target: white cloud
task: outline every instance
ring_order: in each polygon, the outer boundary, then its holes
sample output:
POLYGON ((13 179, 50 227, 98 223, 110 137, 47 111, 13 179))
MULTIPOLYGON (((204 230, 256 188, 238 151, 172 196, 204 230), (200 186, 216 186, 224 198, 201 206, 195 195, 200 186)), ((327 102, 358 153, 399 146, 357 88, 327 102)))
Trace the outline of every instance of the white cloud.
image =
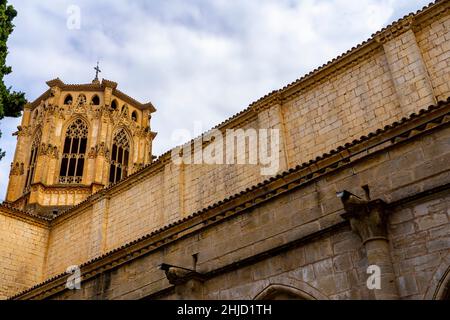
MULTIPOLYGON (((299 1, 259 0, 233 1, 229 0, 116 1, 50 1, 12 1, 19 13, 15 21, 16 28, 10 40, 8 61, 15 71, 7 79, 8 84, 26 92, 29 99, 34 99, 46 89, 45 81, 58 76, 67 83, 86 83, 93 78, 93 67, 98 58, 101 62, 102 76, 119 83, 119 88, 141 101, 152 101, 158 110, 152 120, 152 127, 158 134, 154 146, 154 154, 160 154, 174 145, 170 139, 172 131, 179 128, 192 129, 194 121, 201 120, 205 129, 211 127, 244 108, 250 103, 274 89, 281 87, 368 38, 371 34, 393 20, 426 4, 426 1, 390 0, 309 0, 299 1), (66 28, 67 8, 71 3, 81 7, 81 30, 70 30, 66 28)), ((13 156, 15 139, 9 136, 17 124, 17 119, 5 119, 0 123, 4 136, 0 142, 8 157, 0 162, 0 198, 6 189, 9 166, 13 156)))

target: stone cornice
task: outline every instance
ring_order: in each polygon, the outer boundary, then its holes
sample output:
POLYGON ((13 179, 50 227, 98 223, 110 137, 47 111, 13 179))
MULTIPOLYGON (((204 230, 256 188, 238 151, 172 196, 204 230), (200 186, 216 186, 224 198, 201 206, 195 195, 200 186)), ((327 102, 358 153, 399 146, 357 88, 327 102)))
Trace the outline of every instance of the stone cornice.
MULTIPOLYGON (((440 17, 449 13, 450 7, 450 2, 446 0, 438 0, 425 7, 421 10, 417 11, 413 17, 412 30, 418 30, 425 25, 430 23, 430 21, 434 21, 440 17)), ((407 16, 405 17, 411 16, 411 14, 407 16)))
MULTIPOLYGON (((61 184, 51 185, 47 185, 40 182, 31 185, 31 189, 36 190, 41 190, 46 193, 57 192, 63 192, 68 193, 72 192, 85 193, 91 193, 94 188, 102 185, 95 183, 88 185, 75 184, 71 185, 61 184), (68 186, 69 188, 71 190, 68 190, 68 186)), ((19 202, 30 195, 30 191, 22 195, 14 201, 10 203, 12 207, 19 202)))
POLYGON ((133 98, 124 93, 117 89, 113 90, 113 95, 117 97, 142 110, 149 110, 151 114, 152 113, 156 111, 156 109, 151 102, 145 103, 144 104, 139 102, 133 98))
POLYGON ((43 183, 39 182, 31 185, 32 188, 37 188, 44 191, 45 192, 62 192, 71 193, 76 192, 87 193, 91 191, 93 189, 94 183, 89 185, 77 184, 61 184, 47 185, 43 183))
POLYGON ((380 32, 376 33, 373 37, 375 41, 380 43, 383 44, 397 37, 401 34, 411 29, 412 26, 414 21, 413 15, 408 15, 396 23, 392 24, 389 28, 382 29, 380 32))
MULTIPOLYGON (((448 12, 449 2, 445 0, 437 0, 417 12, 405 16, 372 35, 369 39, 356 46, 306 75, 281 89, 275 92, 281 93, 283 100, 289 100, 295 95, 306 88, 318 83, 322 82, 332 76, 335 72, 346 68, 352 64, 356 64, 377 51, 383 43, 409 30, 410 28, 417 29, 424 24, 428 24, 438 15, 448 12)), ((256 102, 257 103, 270 97, 272 93, 256 102)))
POLYGON ((269 107, 273 105, 281 105, 283 101, 283 98, 280 92, 276 91, 275 91, 271 93, 265 99, 259 100, 251 104, 250 107, 256 113, 269 107))
POLYGON ((319 85, 327 81, 336 74, 341 71, 348 69, 349 67, 357 65, 382 50, 381 45, 377 42, 368 40, 355 47, 338 57, 319 67, 296 81, 273 93, 259 100, 252 104, 264 104, 267 99, 271 99, 274 94, 280 95, 283 102, 287 102, 300 96, 304 91, 308 90, 312 87, 319 85))
MULTIPOLYGON (((407 141, 415 139, 431 132, 450 125, 450 98, 445 102, 441 102, 401 120, 351 142, 319 157, 276 176, 192 214, 178 221, 168 225, 85 263, 81 267, 84 281, 108 270, 116 268, 161 247, 185 237, 202 229, 243 213, 275 198, 303 187, 331 173, 342 169, 361 161, 370 156, 390 149, 407 141)), ((39 299, 47 297, 64 290, 66 274, 61 274, 44 282, 13 297, 13 299, 39 299)), ((100 197, 106 193, 102 189, 102 194, 96 195, 100 197)))
POLYGON ((226 121, 223 122, 218 125, 217 125, 212 129, 217 129, 223 131, 221 132, 225 132, 226 129, 241 128, 247 124, 257 119, 257 113, 253 111, 255 110, 248 109, 241 112, 226 121))
POLYGON ((43 227, 48 228, 50 227, 50 219, 19 210, 15 208, 4 202, 0 204, 0 212, 1 214, 5 214, 15 219, 19 219, 28 223, 29 223, 43 227))
POLYGON ((42 101, 45 100, 51 96, 51 88, 56 87, 62 90, 67 91, 94 91, 103 92, 107 88, 111 88, 113 95, 123 100, 133 106, 141 110, 147 110, 151 113, 157 111, 151 102, 146 103, 142 103, 129 96, 121 91, 117 89, 117 83, 109 80, 103 79, 101 83, 99 82, 94 82, 86 84, 66 84, 58 78, 46 82, 50 88, 35 100, 29 104, 29 108, 33 109, 38 106, 39 106, 42 101))

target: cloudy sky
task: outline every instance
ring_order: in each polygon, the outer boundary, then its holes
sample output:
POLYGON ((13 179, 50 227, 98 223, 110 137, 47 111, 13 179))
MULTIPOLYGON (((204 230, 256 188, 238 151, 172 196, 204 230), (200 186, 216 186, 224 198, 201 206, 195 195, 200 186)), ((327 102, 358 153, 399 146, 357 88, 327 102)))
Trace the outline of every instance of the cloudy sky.
MULTIPOLYGON (((58 77, 67 83, 88 83, 94 78, 94 64, 99 60, 102 71, 101 77, 118 82, 121 90, 143 102, 150 101, 159 109, 152 119, 152 130, 159 132, 154 145, 154 154, 158 155, 181 142, 170 139, 173 130, 182 128, 192 130, 196 121, 200 121, 205 130, 231 116, 270 91, 280 88, 366 39, 373 33, 395 20, 426 5, 430 1, 418 0, 153 0, 78 1, 74 0, 10 0, 17 10, 16 27, 8 43, 9 49, 8 63, 13 67, 13 73, 5 79, 7 84, 26 93, 27 99, 33 100, 47 89, 45 81, 58 77), (73 5, 80 9, 80 28, 70 28, 72 20, 73 5)), ((9 172, 16 141, 12 135, 21 120, 5 118, 0 124, 3 134, 0 145, 8 154, 0 163, 0 200, 4 200, 9 172)))

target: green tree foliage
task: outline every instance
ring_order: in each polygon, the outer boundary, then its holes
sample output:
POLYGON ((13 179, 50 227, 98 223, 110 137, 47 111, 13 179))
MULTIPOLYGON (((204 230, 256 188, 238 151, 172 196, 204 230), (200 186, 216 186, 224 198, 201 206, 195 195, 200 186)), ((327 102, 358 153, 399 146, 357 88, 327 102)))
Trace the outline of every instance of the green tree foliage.
MULTIPOLYGON (((12 91, 10 86, 7 88, 4 83, 4 76, 10 74, 12 71, 11 67, 6 66, 6 59, 8 52, 7 41, 14 28, 12 21, 16 16, 17 12, 12 6, 7 4, 7 0, 0 0, 0 120, 5 117, 16 117, 20 116, 26 101, 24 93, 12 91)), ((5 152, 0 149, 0 159, 4 156, 5 152)), ((1 130, 0 132, 0 138, 1 136, 1 130)))

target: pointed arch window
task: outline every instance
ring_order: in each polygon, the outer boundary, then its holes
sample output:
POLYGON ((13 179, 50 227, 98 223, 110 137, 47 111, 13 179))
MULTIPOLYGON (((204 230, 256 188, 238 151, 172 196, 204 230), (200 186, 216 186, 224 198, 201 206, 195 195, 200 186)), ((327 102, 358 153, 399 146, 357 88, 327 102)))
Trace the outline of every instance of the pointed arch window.
POLYGON ((69 126, 66 132, 61 164, 59 180, 60 183, 68 184, 75 183, 81 183, 82 179, 87 145, 88 128, 85 122, 81 119, 77 119, 69 126))
POLYGON ((138 116, 136 111, 134 111, 133 110, 132 115, 131 117, 133 121, 137 122, 138 120, 138 116))
POLYGON ((118 109, 117 108, 117 101, 115 100, 113 100, 111 104, 111 108, 114 110, 118 109))
POLYGON ((65 98, 64 100, 64 104, 67 105, 71 105, 73 100, 72 95, 68 94, 65 98))
POLYGON ((30 189, 31 185, 33 181, 35 170, 37 157, 40 144, 40 139, 41 135, 40 132, 36 133, 36 134, 31 147, 31 151, 30 156, 27 172, 25 185, 24 190, 24 192, 28 192, 30 189))
POLYGON ((110 173, 109 180, 110 183, 115 183, 119 181, 127 176, 128 167, 130 150, 130 143, 126 133, 124 129, 122 129, 114 136, 111 155, 110 173))
POLYGON ((92 99, 92 104, 95 105, 100 105, 100 99, 98 95, 95 95, 92 99))

